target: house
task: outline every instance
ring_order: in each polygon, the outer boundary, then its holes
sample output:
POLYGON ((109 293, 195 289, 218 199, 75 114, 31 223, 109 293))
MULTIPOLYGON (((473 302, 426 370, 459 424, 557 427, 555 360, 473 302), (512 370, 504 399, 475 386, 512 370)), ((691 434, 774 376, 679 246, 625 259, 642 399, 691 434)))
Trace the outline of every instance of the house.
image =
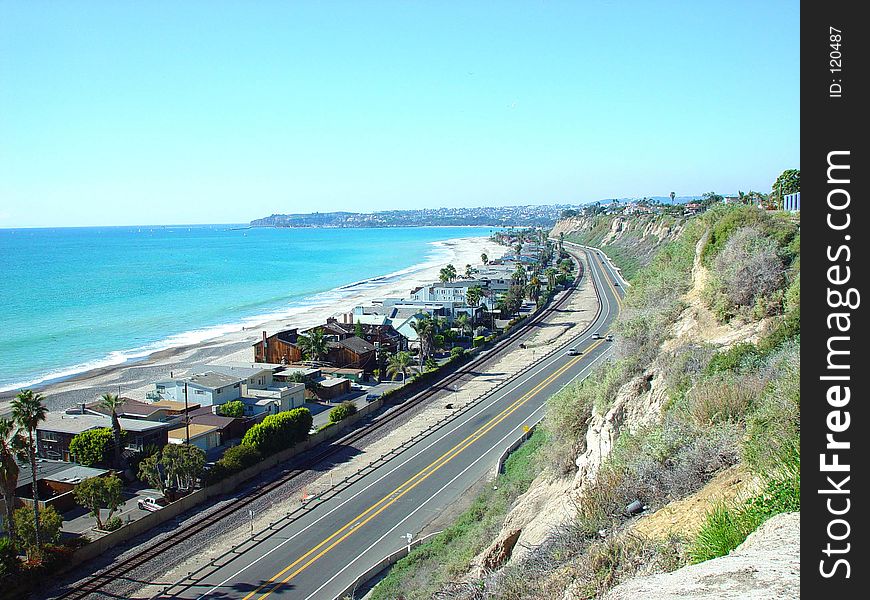
POLYGON ((290 364, 304 360, 303 351, 297 345, 298 335, 298 328, 281 331, 270 336, 263 331, 261 340, 254 344, 254 357, 255 363, 290 364))
POLYGON ((186 411, 190 412, 199 409, 200 405, 196 403, 188 402, 187 407, 185 407, 185 403, 172 400, 159 399, 150 403, 152 406, 161 408, 165 410, 167 415, 172 416, 182 416, 186 411))
POLYGON ((272 385, 272 381, 273 369, 265 367, 261 365, 241 366, 229 365, 218 365, 213 364, 204 366, 204 369, 211 372, 218 373, 234 378, 238 378, 243 380, 243 384, 250 388, 265 389, 272 385))
POLYGON ((374 345, 361 338, 353 336, 340 340, 329 342, 327 360, 334 366, 341 368, 361 369, 366 372, 371 372, 376 366, 376 350, 374 345))
POLYGON ((324 378, 317 382, 319 390, 318 395, 321 399, 328 400, 332 400, 350 392, 350 380, 342 378, 324 378))
MULTIPOLYGON (((41 509, 51 505, 61 514, 78 506, 73 493, 76 486, 87 478, 106 476, 112 472, 109 470, 84 466, 63 461, 40 458, 36 462, 37 472, 37 487, 39 494, 39 505, 41 509)), ((16 506, 32 506, 33 502, 32 483, 32 474, 29 462, 19 463, 19 473, 15 492, 16 500, 16 506)), ((4 501, 0 497, 0 519, 4 519, 6 514, 4 501)))
MULTIPOLYGON (((113 427, 111 417, 102 414, 88 412, 85 406, 61 412, 53 411, 47 413, 46 418, 37 425, 36 434, 38 456, 49 459, 61 460, 69 462, 74 460, 69 451, 69 444, 75 435, 93 429, 113 427)), ((167 443, 167 431, 172 427, 171 423, 119 417, 121 428, 127 433, 123 444, 126 450, 139 451, 149 444, 161 447, 167 443)))
MULTIPOLYGON (((178 414, 176 411, 167 406, 159 405, 155 403, 145 403, 127 398, 122 398, 123 403, 115 410, 118 417, 133 419, 165 422, 177 418, 178 414)), ((86 411, 95 414, 101 414, 107 416, 111 416, 111 411, 103 407, 99 401, 86 404, 86 411)))
POLYGON ((216 407, 201 407, 191 412, 189 418, 190 425, 200 425, 217 427, 220 439, 219 444, 226 444, 229 440, 243 437, 245 433, 257 420, 244 417, 230 417, 221 415, 215 413, 216 407))
POLYGON ((256 416, 263 413, 270 414, 275 414, 304 406, 305 383, 286 382, 278 386, 274 386, 267 389, 257 389, 249 388, 239 400, 243 403, 245 416, 256 416))
POLYGON ((181 444, 188 442, 192 445, 206 452, 220 445, 221 443, 221 430, 219 426, 199 423, 192 423, 172 430, 168 432, 168 443, 173 444, 181 444))
POLYGON ((242 385, 247 385, 248 378, 242 374, 231 375, 211 370, 185 377, 159 381, 155 383, 156 392, 160 398, 182 402, 194 403, 204 406, 219 404, 239 398, 243 394, 242 385))

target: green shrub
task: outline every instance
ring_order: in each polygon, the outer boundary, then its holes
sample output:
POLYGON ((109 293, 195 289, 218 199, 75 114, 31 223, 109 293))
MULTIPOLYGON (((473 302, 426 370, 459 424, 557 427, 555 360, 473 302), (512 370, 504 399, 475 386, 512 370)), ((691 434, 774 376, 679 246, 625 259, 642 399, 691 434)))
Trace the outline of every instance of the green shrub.
POLYGON ((330 411, 329 416, 330 422, 336 423, 356 413, 357 409, 356 405, 352 402, 348 401, 344 401, 330 411))
POLYGON ((255 447, 264 457, 291 447, 297 443, 306 439, 313 421, 310 411, 303 407, 265 417, 263 421, 250 428, 243 438, 242 444, 255 447))
POLYGON ((772 474, 784 469, 791 469, 795 463, 799 463, 800 450, 800 349, 799 344, 793 344, 786 347, 779 353, 771 357, 769 369, 776 374, 759 399, 755 409, 747 419, 746 433, 742 447, 742 454, 744 459, 754 471, 760 474, 772 474))
POLYGON ((799 468, 788 477, 769 480, 762 492, 745 502, 734 506, 720 504, 707 514, 706 519, 689 550, 690 562, 697 563, 726 555, 743 542, 749 534, 770 518, 780 513, 800 511, 800 476, 799 468))
POLYGON ((104 529, 111 532, 121 528, 123 526, 123 522, 119 516, 114 516, 106 520, 104 525, 104 529))
POLYGON ((767 382, 765 378, 754 375, 733 376, 726 374, 718 374, 711 377, 698 381, 688 394, 690 411, 695 421, 700 425, 706 425, 725 422, 742 422, 762 392, 767 382))
POLYGON ((485 336, 475 336, 473 339, 473 347, 477 347, 482 346, 486 343, 486 339, 485 336))
POLYGON ((762 354, 754 344, 747 342, 741 342, 733 346, 726 350, 717 352, 713 355, 708 364, 706 370, 706 374, 714 374, 724 372, 743 372, 757 368, 759 364, 762 354))
POLYGON ((217 461, 216 465, 219 465, 229 473, 235 473, 252 466, 262 460, 262 455, 256 448, 250 445, 241 444, 226 450, 221 458, 217 461))
POLYGON ((466 352, 464 348, 458 346, 453 348, 452 348, 450 353, 451 355, 451 360, 460 360, 465 356, 466 352))
POLYGON ((21 567, 21 562, 18 556, 18 552, 13 542, 7 537, 0 538, 0 578, 17 573, 21 567))
POLYGON ((222 416, 238 418, 244 416, 244 404, 239 400, 234 400, 218 406, 218 414, 222 416))

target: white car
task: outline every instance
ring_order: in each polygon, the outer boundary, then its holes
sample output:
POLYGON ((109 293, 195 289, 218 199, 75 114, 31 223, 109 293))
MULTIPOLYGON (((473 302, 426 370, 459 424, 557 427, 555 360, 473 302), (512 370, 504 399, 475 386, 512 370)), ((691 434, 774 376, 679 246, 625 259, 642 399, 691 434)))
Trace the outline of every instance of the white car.
POLYGON ((581 351, 574 347, 570 348, 569 347, 568 354, 570 356, 576 356, 581 354, 581 351))
POLYGON ((159 510, 168 504, 168 501, 164 498, 145 497, 138 500, 137 503, 139 509, 153 512, 159 510))

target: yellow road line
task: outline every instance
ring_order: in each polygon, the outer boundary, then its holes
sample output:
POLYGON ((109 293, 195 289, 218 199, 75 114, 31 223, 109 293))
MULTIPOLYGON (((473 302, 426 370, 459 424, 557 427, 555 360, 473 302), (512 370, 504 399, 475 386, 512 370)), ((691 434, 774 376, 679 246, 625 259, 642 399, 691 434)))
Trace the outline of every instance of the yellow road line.
MULTIPOLYGON (((466 449, 472 444, 512 414, 554 380, 583 358, 578 356, 553 373, 481 427, 370 507, 276 574, 266 582, 245 596, 243 600, 248 600, 270 585, 273 587, 258 598, 264 599, 279 587, 292 579, 348 537, 354 533, 466 449), (278 578, 322 548, 320 552, 281 581, 276 583, 278 578)), ((600 340, 587 349, 587 354, 604 341, 600 340)))

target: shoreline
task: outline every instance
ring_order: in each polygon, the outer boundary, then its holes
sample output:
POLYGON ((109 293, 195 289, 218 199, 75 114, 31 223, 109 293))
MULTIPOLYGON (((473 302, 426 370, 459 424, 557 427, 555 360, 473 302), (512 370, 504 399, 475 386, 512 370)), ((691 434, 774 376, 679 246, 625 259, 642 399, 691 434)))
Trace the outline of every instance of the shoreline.
MULTIPOLYGON (((438 272, 445 264, 452 263, 461 271, 467 263, 479 267, 482 251, 494 257, 503 247, 485 237, 470 237, 431 242, 435 255, 421 263, 389 273, 341 285, 304 299, 286 310, 255 316, 237 323, 217 326, 233 330, 190 343, 158 349, 139 357, 131 357, 120 363, 95 367, 35 384, 27 387, 46 396, 46 405, 52 410, 62 409, 81 402, 89 402, 109 391, 142 400, 146 390, 159 378, 168 376, 171 371, 185 372, 202 365, 219 362, 250 363, 254 360, 251 348, 265 329, 270 333, 290 327, 307 328, 324 322, 330 316, 351 311, 353 306, 370 303, 375 298, 408 294, 414 286, 438 280, 438 272)), ((8 411, 8 403, 17 393, 18 389, 0 392, 0 415, 8 411)))

